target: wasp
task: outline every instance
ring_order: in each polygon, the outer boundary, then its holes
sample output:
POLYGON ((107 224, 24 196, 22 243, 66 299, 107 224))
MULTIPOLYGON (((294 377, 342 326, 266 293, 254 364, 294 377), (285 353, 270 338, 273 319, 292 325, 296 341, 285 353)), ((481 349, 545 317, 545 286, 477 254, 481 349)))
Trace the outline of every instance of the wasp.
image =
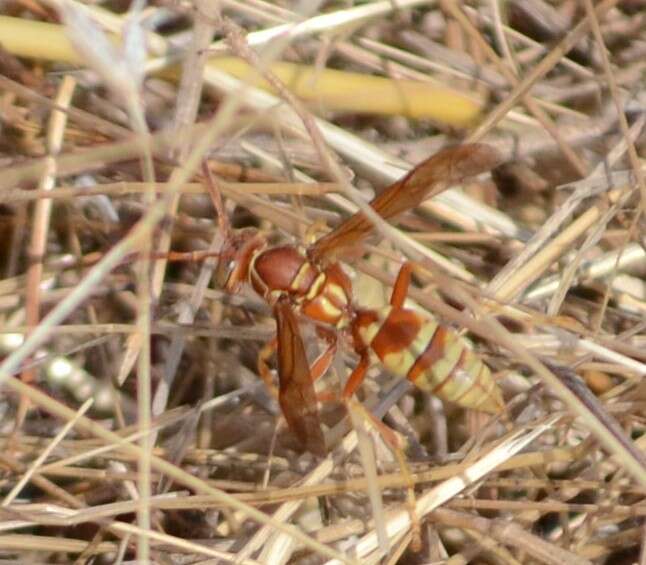
MULTIPOLYGON (((430 315, 407 309, 404 305, 411 277, 411 265, 405 263, 396 280, 389 306, 381 309, 363 309, 354 299, 350 279, 339 262, 345 251, 358 245, 372 232, 373 224, 360 211, 306 248, 290 245, 270 246, 266 238, 255 229, 240 230, 229 234, 220 253, 218 277, 228 291, 235 292, 246 282, 272 306, 277 324, 277 338, 267 351, 276 349, 279 381, 279 402, 289 427, 309 450, 319 453, 325 452, 313 382, 328 366, 336 346, 336 334, 345 334, 359 357, 359 362, 345 385, 342 396, 351 397, 363 380, 374 355, 392 374, 409 380, 422 389, 463 407, 497 414, 503 410, 502 395, 487 366, 457 333, 430 315), (311 367, 308 362, 298 322, 299 315, 317 322, 320 334, 328 343, 328 347, 311 367)), ((371 201, 370 205, 383 219, 390 219, 448 188, 498 165, 501 159, 497 151, 487 144, 464 144, 440 151, 418 165, 371 201)), ((268 371, 264 362, 258 362, 261 373, 268 371)))

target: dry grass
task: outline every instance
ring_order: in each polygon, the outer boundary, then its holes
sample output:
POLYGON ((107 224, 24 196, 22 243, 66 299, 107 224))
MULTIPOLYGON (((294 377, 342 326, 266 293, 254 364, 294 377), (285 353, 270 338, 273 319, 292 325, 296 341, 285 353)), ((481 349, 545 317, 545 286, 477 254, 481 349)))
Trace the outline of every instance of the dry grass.
MULTIPOLYGON (((396 563, 646 563, 644 421, 646 361, 646 263, 644 154, 646 5, 642 0, 469 2, 409 0, 330 4, 303 14, 292 10, 315 3, 268 4, 261 0, 159 4, 123 13, 123 5, 87 6, 69 0, 4 2, 0 18, 1 120, 0 228, 5 243, 0 254, 1 436, 0 563, 396 563), (384 186, 440 147, 461 141, 484 141, 501 151, 506 162, 491 173, 425 203, 391 229, 377 221, 380 242, 352 264, 355 300, 366 308, 385 303, 404 256, 420 264, 410 296, 419 306, 469 335, 505 394, 506 411, 494 418, 452 406, 414 390, 376 365, 347 413, 335 402, 320 406, 329 453, 324 459, 307 453, 286 428, 273 394, 256 376, 256 356, 276 331, 270 308, 251 291, 229 296, 213 277, 225 223, 216 214, 218 188, 234 227, 254 226, 274 242, 305 244, 364 205, 364 194, 384 186), (407 449, 390 450, 375 420, 383 417, 407 449)), ((344 343, 320 388, 337 392, 358 358, 344 343)), ((311 355, 319 345, 310 323, 302 326, 311 355)))

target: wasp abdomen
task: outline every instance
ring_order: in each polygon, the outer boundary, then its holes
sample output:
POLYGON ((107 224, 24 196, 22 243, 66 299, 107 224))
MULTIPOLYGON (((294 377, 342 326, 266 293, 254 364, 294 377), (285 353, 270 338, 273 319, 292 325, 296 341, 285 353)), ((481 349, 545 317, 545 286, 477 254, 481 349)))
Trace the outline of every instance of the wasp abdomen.
POLYGON ((394 374, 408 379, 420 388, 463 407, 493 413, 500 413, 504 406, 502 395, 491 374, 490 370, 470 348, 466 341, 451 329, 439 323, 433 318, 408 309, 391 307, 386 307, 369 316, 358 317, 356 322, 358 335, 365 346, 371 348, 386 368, 394 374))

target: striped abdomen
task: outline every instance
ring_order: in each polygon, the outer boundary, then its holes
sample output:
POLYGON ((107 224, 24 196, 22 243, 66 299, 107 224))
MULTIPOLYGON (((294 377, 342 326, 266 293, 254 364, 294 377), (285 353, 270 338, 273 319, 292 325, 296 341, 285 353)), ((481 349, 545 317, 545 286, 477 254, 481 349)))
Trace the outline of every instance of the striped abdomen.
POLYGON ((348 320, 347 314, 350 307, 350 299, 352 291, 350 280, 338 264, 333 264, 323 270, 319 269, 293 246, 282 246, 261 251, 253 260, 250 270, 250 281, 255 291, 272 304, 283 294, 290 294, 304 316, 329 324, 341 325, 348 320))
POLYGON ((386 368, 394 374, 408 379, 422 389, 463 407, 493 413, 500 413, 504 406, 501 393, 493 378, 489 369, 469 347, 466 341, 449 328, 440 324, 430 316, 425 316, 412 310, 388 306, 380 310, 363 310, 358 312, 354 324, 354 335, 367 347, 371 348, 386 368))

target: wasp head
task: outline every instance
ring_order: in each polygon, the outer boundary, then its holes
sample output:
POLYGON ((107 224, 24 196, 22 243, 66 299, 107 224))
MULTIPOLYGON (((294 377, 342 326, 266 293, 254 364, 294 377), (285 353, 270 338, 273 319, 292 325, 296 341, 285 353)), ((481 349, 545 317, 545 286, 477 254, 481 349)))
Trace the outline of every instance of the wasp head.
POLYGON ((229 292, 234 293, 238 291, 242 283, 248 281, 250 267, 257 253, 266 247, 267 243, 264 237, 254 229, 243 229, 232 233, 222 247, 216 275, 219 284, 229 292))

